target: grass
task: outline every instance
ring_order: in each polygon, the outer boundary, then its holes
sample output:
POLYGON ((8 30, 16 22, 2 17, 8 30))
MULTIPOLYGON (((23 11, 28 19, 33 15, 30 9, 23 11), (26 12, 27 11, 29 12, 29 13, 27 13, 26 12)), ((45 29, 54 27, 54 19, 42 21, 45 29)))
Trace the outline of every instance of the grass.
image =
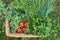
MULTIPOLYGON (((59 32, 57 37, 52 37, 54 36, 46 38, 45 39, 41 38, 15 38, 7 37, 5 33, 5 19, 4 15, 0 15, 0 40, 59 40, 60 38, 60 33, 59 35, 60 32, 59 32)), ((60 21, 60 17, 59 13, 60 15, 60 10, 57 9, 57 7, 53 13, 52 11, 53 14, 49 14, 51 18, 53 17, 53 18, 57 19, 59 15, 59 19, 60 21), (53 16, 54 15, 54 17, 53 16)), ((60 4, 60 1, 58 0, 56 1, 58 1, 57 5, 60 4)), ((59 9, 60 9, 60 8, 59 7, 59 9)))

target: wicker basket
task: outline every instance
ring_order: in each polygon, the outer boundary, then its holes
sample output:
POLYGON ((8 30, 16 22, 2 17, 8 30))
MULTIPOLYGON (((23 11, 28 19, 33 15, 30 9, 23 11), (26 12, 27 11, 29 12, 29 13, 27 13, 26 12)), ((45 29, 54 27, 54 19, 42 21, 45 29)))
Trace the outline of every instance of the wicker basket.
POLYGON ((15 33, 15 34, 10 32, 9 21, 7 18, 5 22, 6 22, 6 35, 10 37, 18 37, 16 38, 23 37, 39 37, 39 36, 31 34, 19 33, 15 33))

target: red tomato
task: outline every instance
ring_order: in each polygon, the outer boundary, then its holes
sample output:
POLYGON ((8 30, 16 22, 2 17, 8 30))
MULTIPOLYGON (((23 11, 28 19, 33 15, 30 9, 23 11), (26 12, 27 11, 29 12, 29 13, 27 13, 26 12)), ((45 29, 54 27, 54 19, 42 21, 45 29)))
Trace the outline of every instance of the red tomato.
POLYGON ((21 26, 25 26, 25 27, 29 25, 29 23, 27 22, 19 22, 19 24, 17 25, 21 26))
POLYGON ((22 31, 21 28, 17 28, 16 32, 19 33, 23 32, 22 31))
POLYGON ((25 32, 23 31, 27 28, 21 28, 22 32, 25 32))
POLYGON ((22 27, 20 28, 24 30, 27 28, 24 26, 22 27))
POLYGON ((20 26, 24 26, 24 22, 19 22, 18 26, 19 25, 20 26))
POLYGON ((26 27, 30 24, 27 22, 25 22, 24 25, 26 27))
POLYGON ((17 28, 16 32, 19 33, 25 32, 24 31, 27 27, 29 24, 28 22, 19 22, 19 26, 23 26, 21 28, 17 28))

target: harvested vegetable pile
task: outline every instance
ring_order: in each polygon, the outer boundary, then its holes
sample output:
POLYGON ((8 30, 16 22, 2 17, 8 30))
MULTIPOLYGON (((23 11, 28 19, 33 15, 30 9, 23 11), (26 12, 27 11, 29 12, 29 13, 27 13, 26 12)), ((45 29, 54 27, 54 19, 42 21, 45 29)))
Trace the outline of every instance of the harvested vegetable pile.
POLYGON ((60 31, 60 28, 59 28, 60 23, 56 19, 52 19, 48 15, 50 12, 53 11, 54 3, 55 3, 55 0, 14 0, 14 1, 12 1, 11 3, 8 4, 4 4, 2 5, 2 3, 1 3, 0 8, 3 8, 0 11, 5 14, 5 17, 10 21, 10 29, 11 29, 11 32, 16 33, 17 28, 19 28, 20 32, 22 32, 21 30, 22 30, 23 28, 21 28, 21 25, 20 26, 18 24, 19 24, 19 22, 26 22, 30 24, 23 30, 25 34, 26 33, 26 34, 36 34, 36 35, 39 35, 40 37, 42 37, 42 38, 45 37, 45 38, 49 36, 51 36, 51 33, 52 35, 57 36, 57 32, 60 31), (9 9, 8 10, 5 7, 8 6, 9 9), (20 30, 20 28, 22 29, 20 30), (58 29, 59 28, 59 29, 58 29), (57 29, 58 29, 58 30, 57 29))

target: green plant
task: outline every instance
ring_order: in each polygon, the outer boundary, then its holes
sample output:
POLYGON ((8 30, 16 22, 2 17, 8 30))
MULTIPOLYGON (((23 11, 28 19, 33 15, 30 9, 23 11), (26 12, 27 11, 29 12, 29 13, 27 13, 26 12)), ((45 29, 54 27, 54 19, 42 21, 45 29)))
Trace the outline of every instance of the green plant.
POLYGON ((43 38, 45 38, 52 35, 54 36, 56 36, 60 30, 59 29, 60 29, 59 27, 59 26, 60 23, 55 20, 57 19, 54 19, 54 20, 48 17, 48 15, 52 10, 54 6, 55 0, 16 0, 12 1, 9 5, 8 3, 9 10, 8 10, 4 7, 6 6, 5 3, 3 7, 2 5, 0 8, 2 7, 4 9, 2 10, 5 15, 5 19, 6 17, 9 21, 10 19, 10 22, 11 32, 15 33, 16 32, 16 28, 20 27, 18 26, 18 22, 23 21, 28 21, 29 25, 30 24, 28 28, 27 26, 27 30, 26 28, 25 33, 30 34, 30 33, 38 35, 43 38), (58 28, 59 28, 58 30, 57 28, 58 28), (55 25, 55 26, 54 27, 54 25, 55 25), (32 30, 33 30, 33 31, 32 32, 32 30), (54 34, 52 34, 52 33, 53 33, 54 34), (57 26, 58 26, 58 27, 57 27, 57 26))

